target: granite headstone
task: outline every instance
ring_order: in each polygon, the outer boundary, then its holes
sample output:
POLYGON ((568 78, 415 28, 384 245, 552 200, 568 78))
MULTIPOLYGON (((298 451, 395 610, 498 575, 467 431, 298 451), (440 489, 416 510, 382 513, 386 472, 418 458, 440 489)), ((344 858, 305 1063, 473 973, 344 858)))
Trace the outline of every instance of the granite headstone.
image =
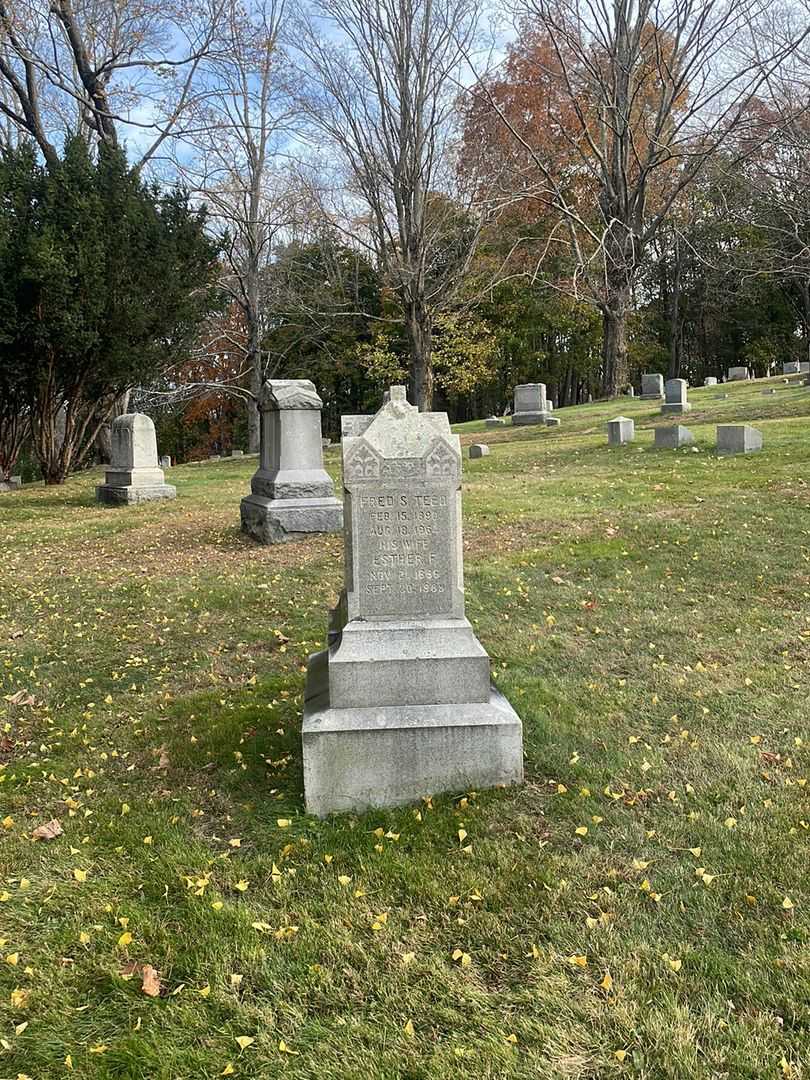
POLYGON ((717 454, 731 454, 755 452, 761 450, 763 445, 762 433, 751 425, 717 425, 717 454))
POLYGON ((461 451, 445 413, 420 412, 406 401, 405 387, 393 386, 388 401, 374 416, 343 416, 342 441, 344 495, 345 587, 331 620, 328 649, 310 657, 305 694, 303 732, 304 783, 307 811, 317 814, 403 804, 434 793, 519 783, 523 775, 521 722, 509 703, 490 681, 490 660, 465 616, 461 527, 461 451))
POLYGON ((662 375, 657 373, 649 373, 641 375, 641 400, 660 400, 664 398, 664 380, 662 375))
POLYGON ((105 483, 96 487, 96 497, 99 502, 114 505, 125 505, 176 498, 176 488, 165 483, 164 473, 158 462, 156 435, 153 420, 144 414, 130 413, 116 417, 111 424, 111 460, 105 474, 105 483))
POLYGON ((688 382, 683 379, 669 379, 665 386, 666 399, 661 409, 662 414, 682 414, 691 410, 691 405, 687 400, 688 382))
POLYGON ((259 402, 261 423, 259 467, 251 480, 251 494, 241 500, 241 530, 260 543, 271 544, 294 540, 309 534, 340 531, 343 521, 341 504, 335 497, 332 479, 324 469, 321 424, 322 402, 310 380, 268 380, 263 386, 259 402))
POLYGON ((546 385, 542 383, 516 385, 514 389, 514 408, 512 416, 512 425, 543 424, 548 413, 546 394, 546 385))
POLYGON ((666 426, 656 427, 655 432, 655 440, 654 444, 657 449, 676 449, 694 443, 694 437, 691 431, 687 428, 680 425, 666 426))
POLYGON ((620 416, 615 418, 607 423, 608 439, 609 446, 620 446, 634 440, 635 433, 634 428, 634 420, 620 416))

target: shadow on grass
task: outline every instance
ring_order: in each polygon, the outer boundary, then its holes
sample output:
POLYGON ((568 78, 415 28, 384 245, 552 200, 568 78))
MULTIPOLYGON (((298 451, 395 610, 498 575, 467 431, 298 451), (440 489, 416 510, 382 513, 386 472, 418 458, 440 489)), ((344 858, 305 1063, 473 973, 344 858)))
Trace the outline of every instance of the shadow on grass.
POLYGON ((201 799, 210 788, 238 803, 252 803, 251 816, 258 827, 264 819, 269 822, 284 812, 303 813, 303 777, 301 747, 301 726, 300 677, 279 676, 261 682, 254 687, 209 691, 188 696, 159 718, 161 735, 174 773, 181 772, 183 784, 198 788, 201 799))

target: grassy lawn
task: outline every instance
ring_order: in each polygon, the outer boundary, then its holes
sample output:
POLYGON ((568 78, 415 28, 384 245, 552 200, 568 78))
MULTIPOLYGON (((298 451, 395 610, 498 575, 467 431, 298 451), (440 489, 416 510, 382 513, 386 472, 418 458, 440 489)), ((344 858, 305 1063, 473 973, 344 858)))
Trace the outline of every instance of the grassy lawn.
MULTIPOLYGON (((467 612, 492 658, 494 675, 523 718, 528 782, 520 790, 454 793, 395 811, 317 821, 303 811, 299 738, 305 657, 324 643, 327 612, 342 582, 342 543, 338 536, 261 549, 239 536, 239 498, 247 489, 255 459, 173 469, 176 502, 125 509, 100 508, 92 499, 98 475, 82 474, 60 489, 29 488, 0 498, 0 1080, 264 1078, 299 1080, 484 1080, 488 1078, 810 1078, 810 390, 775 381, 690 392, 696 450, 654 452, 652 427, 663 420, 650 402, 626 401, 559 410, 562 428, 486 431, 491 456, 464 465, 467 612), (719 459, 712 450, 716 422, 755 422, 766 439, 762 454, 719 459), (603 423, 621 411, 637 420, 636 443, 609 450, 603 423), (34 841, 34 830, 55 818, 63 834, 34 841)), ((481 439, 480 423, 460 427, 464 444, 481 439)))

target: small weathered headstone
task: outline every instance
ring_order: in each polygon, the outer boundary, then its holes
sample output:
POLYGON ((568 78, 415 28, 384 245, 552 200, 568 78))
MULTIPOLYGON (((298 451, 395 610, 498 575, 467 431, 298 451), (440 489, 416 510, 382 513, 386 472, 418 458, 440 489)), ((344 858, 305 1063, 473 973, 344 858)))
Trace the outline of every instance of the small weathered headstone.
POLYGON ((520 384, 514 388, 514 408, 512 416, 512 425, 519 425, 542 424, 548 412, 546 396, 546 385, 542 383, 520 384))
POLYGON ((642 374, 641 379, 641 400, 660 400, 664 398, 664 382, 663 375, 657 373, 642 374))
POLYGON ((168 455, 162 455, 159 460, 160 467, 165 470, 171 467, 171 457, 168 455))
POLYGON ((748 367, 739 366, 728 368, 727 381, 735 381, 748 380, 750 377, 750 373, 748 367))
POLYGON ((765 396, 773 395, 777 393, 776 388, 767 388, 762 391, 762 395, 765 396))
POLYGON ((730 454, 756 452, 762 449, 763 441, 762 433, 751 425, 717 425, 717 454, 730 454))
POLYGON ((553 412, 554 408, 553 400, 546 398, 546 408, 547 412, 553 412))
POLYGON ((708 387, 710 386, 714 386, 718 385, 718 381, 717 377, 711 376, 707 376, 704 381, 704 386, 708 387))
POLYGON ((782 364, 783 369, 782 374, 784 375, 799 374, 801 371, 801 361, 787 361, 782 364))
POLYGON ((176 498, 176 488, 165 483, 164 473, 158 462, 155 427, 150 417, 139 413, 123 414, 113 420, 111 431, 111 461, 106 470, 105 483, 96 487, 96 497, 99 502, 116 505, 127 505, 150 501, 176 498))
POLYGON ((557 427, 561 426, 561 419, 557 417, 547 416, 545 422, 546 426, 557 427))
POLYGON ((323 466, 321 423, 322 402, 310 380, 269 380, 264 383, 259 400, 260 418, 260 454, 259 467, 251 480, 251 494, 241 500, 241 530, 260 543, 271 544, 293 540, 309 534, 340 531, 343 521, 341 504, 334 496, 333 482, 323 466))
POLYGON ((210 462, 220 461, 222 456, 220 455, 210 455, 207 460, 210 462))
POLYGON ((472 444, 469 448, 469 459, 477 459, 486 456, 490 454, 489 446, 485 444, 472 444))
POLYGON ((342 441, 345 512, 345 588, 332 617, 329 648, 309 658, 304 705, 303 738, 304 785, 307 811, 317 814, 405 804, 431 794, 519 783, 523 778, 522 725, 511 705, 491 683, 489 658, 465 616, 461 527, 461 450, 445 413, 420 412, 406 401, 405 388, 394 386, 388 402, 373 416, 344 416, 342 441))
POLYGON ((608 439, 608 444, 612 446, 619 446, 634 440, 634 420, 620 416, 615 418, 607 423, 608 439))
POLYGON ((688 428, 680 425, 666 426, 656 427, 655 432, 655 447, 659 449, 676 449, 694 443, 694 436, 688 428))
POLYGON ((800 373, 806 373, 810 374, 810 361, 801 361, 799 367, 800 373))
POLYGON ((687 400, 688 382, 684 379, 669 379, 665 386, 666 399, 661 410, 662 414, 682 414, 690 411, 692 406, 687 400))
POLYGON ((244 451, 240 449, 232 449, 230 456, 235 458, 244 456, 244 451))
POLYGON ((505 420, 502 417, 490 416, 485 419, 485 427, 490 428, 500 427, 505 424, 505 420))
POLYGON ((635 392, 634 387, 630 386, 625 390, 625 396, 631 398, 635 398, 635 392))

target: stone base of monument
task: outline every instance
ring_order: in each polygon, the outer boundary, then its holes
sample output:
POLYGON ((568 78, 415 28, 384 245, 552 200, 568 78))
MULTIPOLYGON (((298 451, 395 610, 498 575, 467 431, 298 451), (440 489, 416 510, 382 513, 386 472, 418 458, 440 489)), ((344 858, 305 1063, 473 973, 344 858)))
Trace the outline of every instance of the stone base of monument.
POLYGON ((671 414, 678 415, 690 412, 693 406, 689 403, 672 402, 668 403, 664 403, 661 408, 661 414, 664 415, 671 414))
POLYGON ((319 498, 271 499, 264 496, 252 494, 241 499, 241 527, 243 532, 261 544, 272 544, 299 539, 313 533, 340 532, 343 527, 342 504, 334 497, 319 498))
POLYGON ((96 487, 96 498, 98 502, 110 505, 131 505, 153 501, 175 499, 177 494, 175 486, 163 483, 150 485, 126 485, 104 484, 96 487))
POLYGON ((516 784, 523 781, 522 725, 518 716, 504 696, 491 684, 484 700, 445 704, 381 704, 357 708, 330 708, 329 668, 334 646, 309 658, 303 721, 304 780, 308 812, 322 817, 329 813, 402 805, 429 795, 516 784))
POLYGON ((549 414, 546 412, 521 412, 512 414, 511 421, 513 426, 545 424, 549 414))

